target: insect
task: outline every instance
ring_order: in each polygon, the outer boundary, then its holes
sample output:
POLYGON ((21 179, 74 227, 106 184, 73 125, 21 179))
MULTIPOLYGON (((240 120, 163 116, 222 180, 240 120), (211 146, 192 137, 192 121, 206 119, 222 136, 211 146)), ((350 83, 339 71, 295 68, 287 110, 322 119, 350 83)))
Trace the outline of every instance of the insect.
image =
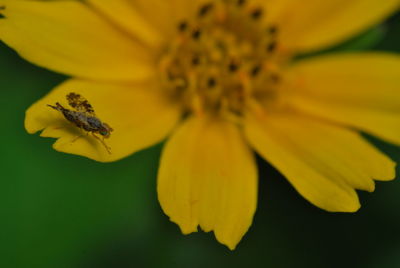
MULTIPOLYGON (((107 151, 107 152, 111 154, 110 146, 109 148, 104 141, 105 138, 109 138, 113 130, 108 124, 103 122, 96 116, 93 108, 91 104, 84 98, 79 94, 73 92, 66 95, 66 98, 69 104, 74 110, 63 107, 60 103, 56 102, 55 106, 47 104, 48 106, 62 113, 66 119, 74 124, 79 128, 84 130, 91 134, 103 144, 107 151), (102 136, 102 139, 96 135, 97 133, 102 136)), ((82 136, 78 136, 78 138, 82 136)))

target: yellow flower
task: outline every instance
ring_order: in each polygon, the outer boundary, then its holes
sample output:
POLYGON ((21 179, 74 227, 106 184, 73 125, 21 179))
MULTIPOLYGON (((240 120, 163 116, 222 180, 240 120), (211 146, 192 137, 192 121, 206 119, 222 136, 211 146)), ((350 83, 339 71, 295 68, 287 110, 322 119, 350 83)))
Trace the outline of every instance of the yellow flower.
POLYGON ((25 126, 29 134, 42 130, 41 136, 58 138, 53 147, 59 151, 85 156, 101 162, 115 161, 168 138, 162 154, 158 178, 158 195, 163 210, 186 234, 196 231, 199 225, 205 232, 214 231, 218 241, 234 249, 251 224, 257 201, 257 170, 252 149, 277 168, 301 195, 313 204, 327 211, 354 212, 360 205, 355 189, 374 191, 374 180, 392 180, 395 176, 395 163, 363 139, 357 131, 363 131, 395 144, 400 144, 400 59, 399 55, 380 53, 336 54, 295 61, 293 55, 329 47, 379 22, 399 8, 399 0, 306 0, 302 1, 288 0, 251 1, 239 0, 124 0, 46 1, 0 0, 0 39, 34 64, 73 76, 27 110, 25 126), (45 105, 64 102, 68 92, 78 92, 92 103, 100 119, 110 124, 114 130, 107 142, 112 150, 111 154, 96 140, 89 136, 72 142, 79 133, 77 127, 68 123, 63 116, 45 105))

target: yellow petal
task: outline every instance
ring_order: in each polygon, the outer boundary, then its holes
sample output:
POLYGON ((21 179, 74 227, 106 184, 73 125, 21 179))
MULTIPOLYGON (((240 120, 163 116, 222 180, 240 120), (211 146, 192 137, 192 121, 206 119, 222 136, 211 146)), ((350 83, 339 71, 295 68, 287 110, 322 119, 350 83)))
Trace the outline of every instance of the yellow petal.
POLYGON ((355 127, 393 143, 400 144, 400 56, 392 54, 367 53, 359 54, 342 54, 319 57, 303 61, 292 67, 289 72, 293 82, 291 92, 286 98, 291 104, 305 112, 310 113, 344 124, 355 127))
MULTIPOLYGON (((129 4, 138 13, 153 27, 163 34, 164 39, 168 41, 176 36, 178 24, 183 21, 192 19, 200 5, 210 1, 206 0, 167 0, 169 1, 161 0, 118 0, 117 2, 121 1, 129 4)), ((102 0, 91 0, 94 1, 100 1, 107 2, 104 7, 106 8, 111 5, 110 1, 102 0)), ((116 15, 119 16, 118 12, 116 15)))
POLYGON ((359 208, 359 201, 354 188, 373 191, 374 185, 372 179, 383 180, 389 180, 395 177, 394 171, 395 163, 366 142, 355 132, 305 117, 288 114, 269 114, 267 115, 249 115, 245 124, 245 132, 250 143, 257 152, 281 172, 301 195, 313 204, 327 211, 340 212, 353 212, 359 208))
MULTIPOLYGON (((163 41, 163 33, 161 29, 157 28, 148 21, 151 21, 153 16, 157 16, 157 14, 147 17, 144 14, 140 13, 138 9, 134 7, 132 0, 115 0, 111 1, 107 0, 89 0, 88 2, 97 10, 102 14, 108 17, 113 22, 117 24, 127 31, 140 42, 142 42, 154 48, 157 48, 161 46, 163 41)), ((159 10, 160 7, 158 6, 156 1, 147 1, 150 6, 154 5, 154 12, 168 12, 165 10, 159 10)), ((170 23, 169 19, 166 23, 170 23)))
POLYGON ((128 36, 119 31, 81 2, 77 1, 28 1, 2 0, 5 9, 0 12, 6 17, 0 20, 0 39, 18 52, 21 56, 35 64, 59 72, 78 77, 109 80, 133 80, 147 78, 154 72, 153 61, 151 53, 128 36))
POLYGON ((230 249, 234 249, 251 224, 256 207, 257 191, 257 172, 254 157, 244 141, 238 129, 230 123, 206 117, 192 117, 187 120, 172 136, 168 141, 162 153, 160 168, 158 176, 158 192, 159 200, 164 211, 173 222, 177 223, 185 234, 196 231, 198 224, 205 231, 213 230, 219 243, 227 245, 230 249))
POLYGON ((58 151, 80 155, 102 162, 114 161, 162 141, 169 133, 180 117, 180 111, 177 105, 170 102, 152 82, 128 85, 107 84, 74 79, 66 82, 55 89, 46 96, 31 106, 26 112, 25 127, 30 134, 45 129, 40 136, 59 138, 53 147, 58 151), (111 149, 110 155, 104 146, 90 134, 86 135, 85 131, 78 129, 74 124, 67 121, 61 113, 50 108, 47 104, 53 105, 58 102, 65 107, 69 107, 65 97, 70 91, 80 94, 92 104, 98 118, 109 125, 114 129, 109 138, 104 141, 111 149), (81 137, 74 141, 79 135, 81 137))
POLYGON ((192 18, 196 9, 197 8, 198 8, 201 3, 207 1, 205 0, 194 0, 190 1, 184 0, 169 0, 170 4, 173 8, 172 8, 174 15, 175 16, 177 20, 176 21, 192 18))
POLYGON ((276 12, 272 12, 277 23, 281 25, 280 31, 282 39, 281 42, 286 47, 304 52, 324 48, 346 40, 352 36, 361 32, 376 24, 381 22, 399 9, 400 4, 400 0, 386 0, 382 1, 372 0, 305 0, 301 1, 289 0, 270 0, 273 2, 265 1, 266 6, 270 5, 273 11, 278 9, 281 14, 277 15, 276 12), (274 7, 276 3, 280 8, 274 7))
POLYGON ((131 33, 145 41, 149 44, 157 44, 163 40, 169 40, 176 34, 178 23, 181 21, 192 17, 194 8, 196 6, 196 2, 201 0, 192 1, 174 0, 164 1, 166 0, 117 0, 113 1, 101 0, 90 0, 91 3, 114 21, 118 23, 131 33))
POLYGON ((181 21, 192 19, 198 7, 205 2, 208 2, 208 0, 167 0, 169 1, 161 0, 126 0, 131 2, 135 9, 140 13, 153 25, 158 29, 160 29, 167 38, 174 37, 177 31, 177 27, 181 21))

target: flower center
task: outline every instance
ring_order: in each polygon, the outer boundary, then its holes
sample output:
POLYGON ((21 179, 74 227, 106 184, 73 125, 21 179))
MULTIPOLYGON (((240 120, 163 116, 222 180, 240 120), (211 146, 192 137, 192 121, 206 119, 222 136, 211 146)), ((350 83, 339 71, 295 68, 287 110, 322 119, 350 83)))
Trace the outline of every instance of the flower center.
POLYGON ((177 26, 177 36, 169 45, 161 58, 160 67, 164 87, 173 92, 174 96, 181 98, 189 112, 200 113, 205 111, 231 117, 241 117, 247 105, 253 100, 259 100, 264 104, 275 99, 281 76, 278 68, 280 59, 278 38, 279 30, 276 26, 263 23, 264 10, 260 7, 251 5, 244 0, 217 0, 201 5, 192 19, 180 22, 177 26))

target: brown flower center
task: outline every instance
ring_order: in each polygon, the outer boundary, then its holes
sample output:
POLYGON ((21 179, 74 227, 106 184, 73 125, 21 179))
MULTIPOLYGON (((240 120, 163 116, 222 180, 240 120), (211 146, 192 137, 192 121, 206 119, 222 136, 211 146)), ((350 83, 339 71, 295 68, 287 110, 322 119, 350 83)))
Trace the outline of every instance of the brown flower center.
POLYGON ((263 18, 265 11, 260 7, 251 5, 244 0, 215 0, 200 6, 195 16, 190 20, 180 22, 177 26, 177 38, 170 43, 160 62, 160 68, 164 87, 168 89, 181 98, 189 112, 198 112, 209 111, 223 115, 240 117, 243 113, 246 106, 251 99, 274 100, 281 78, 279 67, 279 29, 273 25, 265 25, 263 18))

